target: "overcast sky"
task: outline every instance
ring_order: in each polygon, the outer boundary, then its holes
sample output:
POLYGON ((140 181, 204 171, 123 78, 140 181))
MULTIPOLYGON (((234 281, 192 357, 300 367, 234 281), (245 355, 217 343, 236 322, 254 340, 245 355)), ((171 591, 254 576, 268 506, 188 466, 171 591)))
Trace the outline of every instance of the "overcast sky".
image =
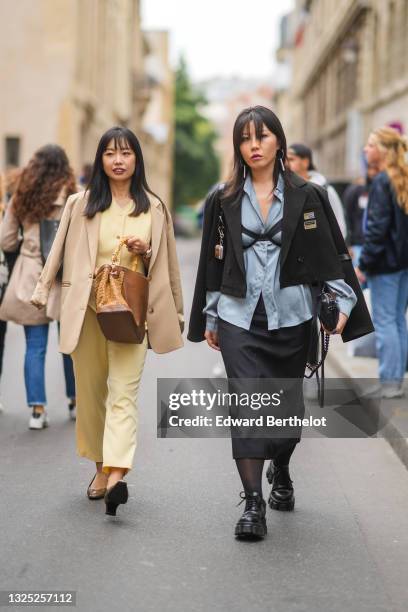
POLYGON ((165 29, 171 32, 171 56, 173 65, 182 51, 186 56, 191 75, 195 81, 217 76, 262 77, 270 77, 275 62, 274 52, 279 40, 279 25, 280 17, 292 9, 294 0, 141 0, 142 10, 142 26, 146 29, 165 29))

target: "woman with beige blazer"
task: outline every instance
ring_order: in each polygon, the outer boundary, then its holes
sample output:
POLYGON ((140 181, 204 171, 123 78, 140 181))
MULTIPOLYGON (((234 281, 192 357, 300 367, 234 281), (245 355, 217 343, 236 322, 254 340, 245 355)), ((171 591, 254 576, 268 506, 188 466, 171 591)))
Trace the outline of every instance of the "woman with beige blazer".
MULTIPOLYGON (((56 282, 50 294, 46 310, 39 312, 30 302, 31 297, 43 269, 43 260, 41 251, 40 224, 49 220, 58 221, 61 217, 67 196, 73 193, 76 187, 75 178, 64 150, 57 145, 46 145, 37 151, 22 173, 17 190, 7 207, 0 231, 0 247, 4 252, 13 253, 20 249, 0 309, 0 319, 24 326, 26 349, 24 365, 24 373, 27 401, 31 411, 29 429, 40 430, 48 426, 48 417, 46 409, 47 401, 45 385, 45 362, 50 321, 59 320, 61 287, 60 282, 56 282)), ((72 363, 69 355, 64 355, 64 369, 70 419, 75 420, 75 387, 72 363)))
POLYGON ((172 221, 167 208, 150 190, 146 181, 142 151, 138 139, 128 128, 115 127, 107 131, 99 142, 89 185, 86 191, 71 196, 68 200, 54 244, 32 298, 32 303, 40 307, 46 306, 57 271, 63 263, 60 347, 62 352, 72 354, 77 390, 77 453, 95 462, 97 471, 87 490, 88 499, 105 498, 107 514, 115 515, 117 506, 128 499, 127 486, 123 478, 131 468, 136 445, 137 423, 137 395, 148 343, 155 352, 164 353, 180 348, 183 344, 181 335, 184 325, 182 294, 172 221), (108 263, 118 243, 118 236, 127 238, 126 249, 122 249, 121 265, 149 274, 149 301, 147 315, 147 336, 141 344, 131 344, 108 341, 103 334, 96 318, 93 282, 95 270, 104 263, 108 263))

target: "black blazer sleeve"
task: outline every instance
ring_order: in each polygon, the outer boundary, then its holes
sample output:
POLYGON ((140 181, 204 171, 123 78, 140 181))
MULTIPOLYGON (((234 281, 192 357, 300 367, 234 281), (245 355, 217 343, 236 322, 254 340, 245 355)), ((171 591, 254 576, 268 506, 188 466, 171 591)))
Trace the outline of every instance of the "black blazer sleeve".
POLYGON ((199 342, 204 340, 206 318, 203 312, 206 302, 206 290, 218 290, 221 284, 222 273, 223 269, 223 261, 219 261, 214 258, 214 247, 217 235, 218 220, 221 210, 219 196, 220 189, 218 187, 208 195, 204 205, 203 228, 200 254, 193 299, 187 337, 190 341, 199 342), (211 286, 208 285, 208 278, 211 278, 211 286))
POLYGON ((351 287, 355 293, 357 298, 357 302, 351 312, 348 320, 342 334, 342 339, 344 343, 368 334, 374 331, 374 327, 365 300, 360 284, 356 276, 352 263, 351 258, 348 253, 345 241, 343 237, 335 216, 328 199, 326 191, 317 185, 313 185, 317 192, 322 202, 330 227, 335 245, 338 253, 340 257, 343 270, 345 276, 344 281, 351 287))

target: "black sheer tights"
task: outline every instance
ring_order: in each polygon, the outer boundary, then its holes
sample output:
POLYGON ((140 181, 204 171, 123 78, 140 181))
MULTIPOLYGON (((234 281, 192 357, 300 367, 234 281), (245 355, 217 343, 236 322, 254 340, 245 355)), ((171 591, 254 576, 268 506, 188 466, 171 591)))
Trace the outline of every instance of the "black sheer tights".
POLYGON ((256 492, 262 496, 262 474, 265 459, 241 458, 236 460, 237 466, 244 490, 248 494, 256 492))
MULTIPOLYGON (((240 458, 235 460, 245 493, 251 493, 258 492, 262 497, 262 474, 265 460, 262 458, 240 458)), ((273 462, 275 466, 282 465, 288 465, 292 454, 296 445, 295 445, 284 452, 277 455, 273 462)))

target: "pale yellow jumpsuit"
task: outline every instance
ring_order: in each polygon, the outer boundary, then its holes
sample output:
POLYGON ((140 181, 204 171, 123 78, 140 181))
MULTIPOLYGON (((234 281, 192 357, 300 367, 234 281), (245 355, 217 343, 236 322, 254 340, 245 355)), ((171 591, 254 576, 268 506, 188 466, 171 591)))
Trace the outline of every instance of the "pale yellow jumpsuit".
MULTIPOLYGON (((141 344, 127 344, 108 341, 102 333, 96 317, 94 292, 92 290, 78 344, 72 355, 74 366, 77 396, 77 410, 76 433, 78 454, 95 462, 103 462, 103 471, 109 473, 111 467, 121 467, 127 470, 131 469, 137 442, 137 431, 138 417, 137 396, 147 350, 147 336, 141 344)), ((135 236, 150 244, 151 240, 151 210, 136 217, 128 216, 133 208, 133 202, 122 208, 113 200, 111 205, 101 216, 96 268, 105 263, 110 263, 112 254, 118 244, 117 236, 135 236)), ((121 251, 120 265, 145 273, 142 259, 130 253, 124 245, 121 251)))

